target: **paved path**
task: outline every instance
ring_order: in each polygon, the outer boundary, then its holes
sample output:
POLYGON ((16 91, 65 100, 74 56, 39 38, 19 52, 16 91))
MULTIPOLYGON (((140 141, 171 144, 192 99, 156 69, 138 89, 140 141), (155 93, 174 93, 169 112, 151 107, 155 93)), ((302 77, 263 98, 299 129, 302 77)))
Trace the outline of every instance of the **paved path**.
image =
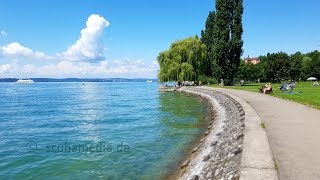
POLYGON ((249 103, 256 111, 262 120, 266 125, 266 130, 270 145, 279 170, 279 176, 281 180, 320 180, 320 111, 304 105, 297 103, 277 98, 267 95, 257 93, 228 89, 216 89, 220 91, 229 93, 242 99, 249 103))

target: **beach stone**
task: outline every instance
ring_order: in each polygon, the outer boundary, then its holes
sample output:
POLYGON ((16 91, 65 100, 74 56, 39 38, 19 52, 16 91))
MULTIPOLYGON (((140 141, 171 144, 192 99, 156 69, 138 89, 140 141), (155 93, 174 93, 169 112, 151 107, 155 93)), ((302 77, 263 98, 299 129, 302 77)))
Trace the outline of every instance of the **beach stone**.
POLYGON ((189 165, 190 161, 191 160, 187 160, 181 165, 181 169, 184 169, 185 168, 189 165))
POLYGON ((199 176, 198 175, 194 175, 189 179, 192 180, 199 180, 199 176))
POLYGON ((205 157, 204 155, 203 161, 208 161, 210 159, 210 155, 206 155, 205 157))
POLYGON ((234 151, 234 155, 238 155, 238 154, 242 153, 242 149, 243 148, 239 147, 234 151))
POLYGON ((237 140, 239 140, 239 139, 244 137, 244 134, 241 134, 237 136, 237 140))
POLYGON ((216 146, 218 142, 219 141, 213 141, 211 144, 211 146, 216 146))
POLYGON ((198 149, 198 147, 196 147, 192 149, 192 153, 195 153, 198 149))
POLYGON ((238 155, 242 153, 242 148, 245 126, 244 122, 245 120, 245 113, 241 104, 228 95, 207 88, 195 87, 183 87, 182 89, 186 90, 191 93, 196 93, 207 100, 204 100, 211 104, 208 108, 208 115, 210 119, 207 131, 205 133, 206 137, 200 140, 201 146, 195 147, 191 153, 200 152, 194 156, 202 154, 203 148, 211 147, 206 154, 199 158, 197 162, 193 162, 192 167, 188 168, 186 172, 187 176, 181 176, 181 179, 190 179, 194 178, 204 179, 225 179, 238 180, 237 176, 240 172, 241 156, 238 155), (201 178, 199 173, 196 178, 192 169, 195 164, 195 166, 199 163, 203 163, 201 171, 201 178), (215 134, 209 135, 211 131, 216 128, 219 128, 215 134), (209 139, 211 143, 208 145, 202 143, 209 139), (212 140, 207 138, 214 138, 212 140))

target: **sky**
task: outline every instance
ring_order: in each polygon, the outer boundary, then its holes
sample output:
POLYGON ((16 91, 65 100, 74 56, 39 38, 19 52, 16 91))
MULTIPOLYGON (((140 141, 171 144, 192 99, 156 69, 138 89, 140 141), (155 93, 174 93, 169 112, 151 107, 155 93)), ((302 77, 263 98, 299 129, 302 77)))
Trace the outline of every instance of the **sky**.
MULTIPOLYGON (((30 0, 26 1, 14 0, 2 0, 0 7, 0 78, 7 77, 25 78, 40 77, 63 78, 67 77, 96 78, 111 78, 115 77, 130 78, 156 78, 159 67, 156 60, 158 53, 169 48, 170 44, 176 40, 199 34, 203 28, 209 11, 214 10, 214 0, 129 0, 71 0, 67 1, 57 0, 30 0)), ((306 52, 320 49, 320 16, 318 12, 320 1, 316 0, 299 1, 295 0, 284 0, 280 1, 272 0, 264 1, 244 0, 243 28, 244 52, 242 57, 252 57, 274 52, 284 51, 290 54, 297 51, 306 52)))

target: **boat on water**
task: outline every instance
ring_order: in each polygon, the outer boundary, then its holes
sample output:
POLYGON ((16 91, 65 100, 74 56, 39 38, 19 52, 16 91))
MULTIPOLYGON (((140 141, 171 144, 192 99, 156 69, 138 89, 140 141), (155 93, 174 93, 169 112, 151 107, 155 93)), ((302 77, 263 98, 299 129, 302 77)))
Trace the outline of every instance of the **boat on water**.
POLYGON ((34 83, 34 81, 30 79, 20 79, 15 83, 24 84, 29 84, 34 83))
POLYGON ((152 83, 154 81, 150 80, 145 81, 148 83, 152 83))

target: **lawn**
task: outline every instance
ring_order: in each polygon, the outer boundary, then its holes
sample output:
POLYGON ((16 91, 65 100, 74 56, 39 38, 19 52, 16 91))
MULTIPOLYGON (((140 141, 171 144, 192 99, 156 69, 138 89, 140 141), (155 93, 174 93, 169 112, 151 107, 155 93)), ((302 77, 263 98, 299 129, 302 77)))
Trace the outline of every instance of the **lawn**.
MULTIPOLYGON (((320 86, 314 87, 312 87, 311 82, 300 82, 296 84, 296 87, 292 93, 285 93, 281 92, 278 88, 281 84, 279 83, 275 84, 277 83, 272 84, 273 89, 273 93, 270 95, 277 97, 297 102, 310 106, 315 108, 320 109, 320 86)), ((261 84, 255 83, 251 83, 253 84, 247 84, 243 86, 238 85, 227 87, 223 87, 225 88, 229 88, 234 89, 243 90, 260 93, 258 89, 258 88, 262 88, 260 87, 265 83, 259 83, 261 84)), ((219 87, 216 85, 211 85, 211 87, 219 87)))

